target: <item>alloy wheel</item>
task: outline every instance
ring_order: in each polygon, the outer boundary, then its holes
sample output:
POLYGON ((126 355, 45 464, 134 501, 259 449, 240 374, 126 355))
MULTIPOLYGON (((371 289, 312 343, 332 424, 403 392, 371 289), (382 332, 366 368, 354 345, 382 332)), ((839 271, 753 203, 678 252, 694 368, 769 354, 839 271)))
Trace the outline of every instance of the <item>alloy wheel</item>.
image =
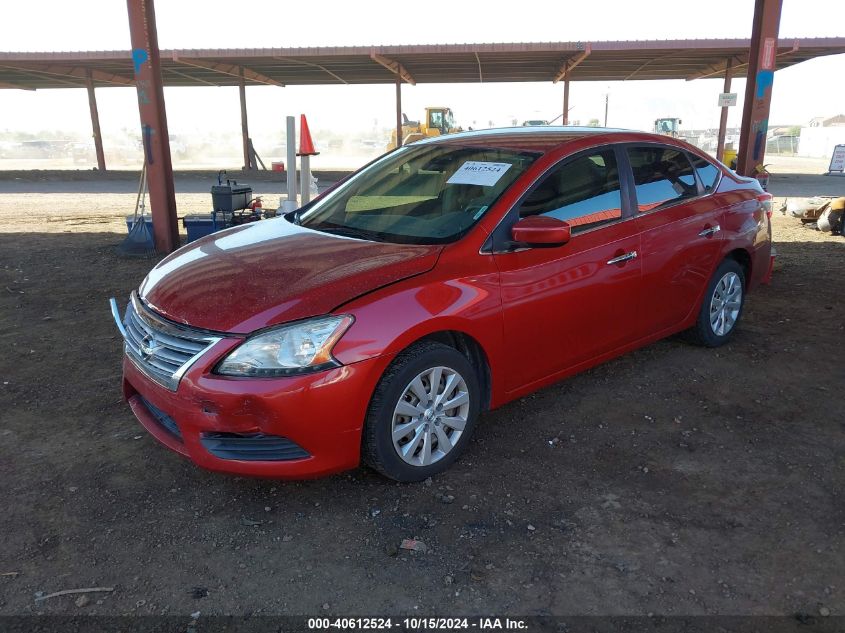
POLYGON ((732 330, 738 318, 742 304, 742 282, 738 274, 732 271, 726 273, 718 282, 715 287, 711 298, 709 315, 712 331, 718 336, 725 336, 732 330))
POLYGON ((456 446, 468 422, 470 407, 470 395, 465 379, 456 371, 448 367, 439 366, 421 371, 405 388, 394 410, 391 428, 393 446, 402 460, 413 466, 428 466, 442 459, 456 446))

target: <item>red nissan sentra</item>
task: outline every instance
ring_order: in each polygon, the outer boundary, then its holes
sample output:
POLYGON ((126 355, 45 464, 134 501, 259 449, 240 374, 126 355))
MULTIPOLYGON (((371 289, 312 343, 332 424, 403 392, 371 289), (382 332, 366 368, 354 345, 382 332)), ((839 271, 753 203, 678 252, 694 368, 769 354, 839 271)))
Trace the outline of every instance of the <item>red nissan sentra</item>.
POLYGON ((122 320, 111 302, 125 341, 123 392, 137 418, 157 440, 205 468, 232 473, 281 478, 317 477, 367 464, 392 479, 414 482, 444 470, 465 450, 481 413, 609 359, 680 331, 711 348, 727 342, 739 324, 746 294, 769 275, 771 261, 770 198, 753 179, 742 178, 687 143, 663 136, 598 128, 510 128, 455 134, 415 143, 383 156, 294 214, 225 230, 188 245, 158 263, 133 295, 122 320))

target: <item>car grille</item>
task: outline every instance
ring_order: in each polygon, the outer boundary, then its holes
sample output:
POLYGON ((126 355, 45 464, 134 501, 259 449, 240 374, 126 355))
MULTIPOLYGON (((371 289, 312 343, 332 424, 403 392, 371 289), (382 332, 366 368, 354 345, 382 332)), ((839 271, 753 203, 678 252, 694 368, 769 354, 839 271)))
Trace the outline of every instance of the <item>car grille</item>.
POLYGON ((221 339, 207 333, 170 322, 163 319, 144 306, 134 291, 123 321, 126 330, 125 345, 125 352, 134 363, 151 379, 170 390, 175 391, 184 372, 208 349, 221 339))

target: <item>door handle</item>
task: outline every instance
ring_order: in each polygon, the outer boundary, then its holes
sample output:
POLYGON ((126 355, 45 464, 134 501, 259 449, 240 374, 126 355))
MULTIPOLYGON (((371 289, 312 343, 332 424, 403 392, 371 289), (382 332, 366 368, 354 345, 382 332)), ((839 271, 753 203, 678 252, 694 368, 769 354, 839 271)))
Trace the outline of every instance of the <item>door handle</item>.
POLYGON ((699 232, 698 236, 703 237, 709 237, 715 234, 721 230, 720 224, 715 225, 705 229, 699 232))
POLYGON ((618 256, 607 261, 607 265, 613 265, 623 263, 637 258, 638 256, 637 251, 632 251, 619 256, 618 256))

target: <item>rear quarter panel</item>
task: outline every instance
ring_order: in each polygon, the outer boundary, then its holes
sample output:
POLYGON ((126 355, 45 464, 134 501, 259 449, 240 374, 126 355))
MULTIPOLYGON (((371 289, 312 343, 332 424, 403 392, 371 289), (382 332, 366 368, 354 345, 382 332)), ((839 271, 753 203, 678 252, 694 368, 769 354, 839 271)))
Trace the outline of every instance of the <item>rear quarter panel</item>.
POLYGON ((725 256, 738 249, 746 250, 750 258, 750 273, 746 282, 747 290, 752 290, 760 284, 768 269, 772 240, 770 219, 757 197, 764 193, 755 179, 748 179, 726 175, 719 186, 717 194, 724 202, 724 211, 721 219, 722 235, 725 256))

